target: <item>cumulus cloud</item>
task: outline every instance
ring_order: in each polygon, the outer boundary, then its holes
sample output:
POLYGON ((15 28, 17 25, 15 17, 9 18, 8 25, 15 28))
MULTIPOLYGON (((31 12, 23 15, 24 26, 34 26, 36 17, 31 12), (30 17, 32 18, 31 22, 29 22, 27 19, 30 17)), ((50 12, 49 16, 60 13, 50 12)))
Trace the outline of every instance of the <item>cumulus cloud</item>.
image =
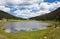
POLYGON ((0 3, 3 4, 8 3, 13 4, 17 5, 15 4, 20 4, 25 3, 23 4, 28 3, 32 3, 30 4, 38 2, 43 2, 45 0, 0 0, 0 3))
POLYGON ((55 3, 54 1, 54 3, 50 3, 42 2, 40 5, 36 4, 31 5, 29 6, 25 6, 26 8, 30 8, 31 10, 25 10, 21 11, 19 10, 18 12, 18 10, 13 13, 17 14, 17 16, 21 15, 27 17, 27 18, 32 17, 33 17, 43 14, 51 12, 50 9, 53 11, 54 10, 58 8, 59 7, 60 7, 59 3, 60 5, 60 2, 55 3), (31 12, 32 10, 32 9, 40 10, 38 12, 34 12, 36 13, 31 12))
POLYGON ((0 6, 0 10, 7 12, 10 12, 10 8, 6 8, 5 6, 0 6))
POLYGON ((16 10, 14 12, 11 12, 14 13, 15 15, 19 17, 22 17, 22 18, 30 18, 30 17, 34 17, 42 14, 48 13, 58 8, 58 7, 60 7, 60 2, 53 2, 54 3, 44 2, 44 0, 0 0, 0 10, 2 10, 7 12, 10 12, 12 6, 12 8, 15 8, 16 10), (23 8, 21 11, 20 8, 23 8), (5 7, 5 6, 8 6, 8 7, 5 7), (9 9, 8 7, 10 7, 9 9), (36 10, 34 11, 34 10, 36 10), (24 10, 23 10, 24 9, 24 10), (36 11, 36 12, 35 12, 36 11))
POLYGON ((0 0, 0 4, 6 4, 6 0, 0 0))
POLYGON ((27 18, 34 17, 40 15, 40 13, 34 13, 29 10, 21 10, 23 11, 19 10, 17 10, 14 12, 16 15, 17 16, 21 16, 22 17, 23 15, 23 18, 27 18), (17 13, 18 13, 18 14, 17 15, 17 13))

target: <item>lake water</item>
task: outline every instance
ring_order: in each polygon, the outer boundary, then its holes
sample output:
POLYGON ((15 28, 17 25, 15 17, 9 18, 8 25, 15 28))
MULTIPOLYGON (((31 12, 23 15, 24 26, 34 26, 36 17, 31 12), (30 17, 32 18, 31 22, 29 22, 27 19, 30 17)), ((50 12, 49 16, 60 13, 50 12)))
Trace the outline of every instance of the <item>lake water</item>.
POLYGON ((17 32, 26 31, 30 31, 42 29, 46 28, 49 24, 36 21, 32 21, 30 22, 8 22, 3 26, 5 27, 3 27, 5 32, 17 32))

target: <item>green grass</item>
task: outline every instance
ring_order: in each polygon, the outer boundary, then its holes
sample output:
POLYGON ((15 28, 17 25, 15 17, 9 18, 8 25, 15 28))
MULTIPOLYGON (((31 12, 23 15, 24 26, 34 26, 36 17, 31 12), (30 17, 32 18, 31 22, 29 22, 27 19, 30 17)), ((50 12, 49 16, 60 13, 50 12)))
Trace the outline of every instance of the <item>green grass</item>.
POLYGON ((51 24, 58 24, 60 23, 55 21, 53 20, 54 21, 46 20, 44 21, 40 21, 43 22, 51 24))
POLYGON ((3 36, 3 39, 44 39, 44 35, 45 37, 49 32, 50 31, 54 28, 51 28, 53 27, 42 30, 34 31, 23 32, 11 33, 6 33, 2 30, 0 30, 0 35, 2 36, 1 39, 3 36))
POLYGON ((8 22, 25 22, 34 21, 36 20, 21 20, 9 19, 8 22))
MULTIPOLYGON (((49 27, 46 29, 34 31, 22 32, 10 33, 8 33, 4 32, 1 28, 0 31, 0 39, 60 39, 60 27, 59 27, 60 25, 58 25, 59 28, 55 28, 54 24, 52 27, 49 27), (45 37, 47 38, 44 38, 45 37)), ((54 21, 46 21, 44 22, 49 23, 56 24, 56 22, 54 21)), ((0 22, 0 26, 2 26, 4 23, 1 24, 0 22)))

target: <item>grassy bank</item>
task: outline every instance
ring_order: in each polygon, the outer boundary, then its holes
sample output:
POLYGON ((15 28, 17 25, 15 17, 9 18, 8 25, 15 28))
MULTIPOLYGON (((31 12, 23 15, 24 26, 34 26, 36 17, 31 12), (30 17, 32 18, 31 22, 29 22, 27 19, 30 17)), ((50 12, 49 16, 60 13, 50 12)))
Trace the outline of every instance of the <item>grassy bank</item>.
POLYGON ((25 22, 34 21, 36 20, 19 20, 13 19, 9 19, 8 22, 25 22))
POLYGON ((43 21, 40 22, 43 22, 51 24, 59 24, 59 22, 57 22, 54 20, 50 21, 52 20, 47 20, 43 21))
POLYGON ((2 30, 0 30, 0 38, 3 39, 60 39, 60 31, 59 33, 60 29, 58 27, 58 29, 54 27, 52 27, 42 30, 35 31, 27 32, 23 32, 11 33, 6 33, 2 30))
MULTIPOLYGON (((28 31, 28 32, 6 33, 6 32, 4 32, 2 29, 0 29, 0 39, 60 39, 60 25, 58 25, 58 27, 55 27, 54 25, 52 25, 52 27, 48 27, 47 29, 43 29, 43 30, 37 30, 37 31, 28 31)), ((55 21, 44 21, 44 22, 46 22, 46 23, 56 24, 56 22, 55 21)), ((0 26, 2 26, 4 24, 4 22, 2 24, 0 23, 0 26)), ((23 21, 23 20, 22 20, 23 21)), ((42 22, 43 22, 43 21, 42 22)))
POLYGON ((42 30, 34 31, 27 32, 23 32, 11 33, 6 33, 2 30, 0 30, 0 38, 3 39, 44 39, 45 35, 46 37, 50 30, 51 31, 54 27, 52 29, 52 27, 42 30))

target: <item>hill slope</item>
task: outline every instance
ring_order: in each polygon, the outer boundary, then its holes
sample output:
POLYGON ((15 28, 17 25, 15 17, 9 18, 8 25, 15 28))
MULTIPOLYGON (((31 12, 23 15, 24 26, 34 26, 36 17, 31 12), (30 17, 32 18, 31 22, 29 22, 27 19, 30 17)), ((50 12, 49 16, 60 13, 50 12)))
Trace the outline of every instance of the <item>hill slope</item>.
POLYGON ((19 18, 10 14, 3 11, 0 11, 0 19, 4 18, 9 19, 21 19, 23 18, 19 18))
POLYGON ((53 20, 57 18, 58 16, 60 19, 60 7, 54 11, 50 13, 39 16, 31 18, 29 19, 41 20, 53 20))

